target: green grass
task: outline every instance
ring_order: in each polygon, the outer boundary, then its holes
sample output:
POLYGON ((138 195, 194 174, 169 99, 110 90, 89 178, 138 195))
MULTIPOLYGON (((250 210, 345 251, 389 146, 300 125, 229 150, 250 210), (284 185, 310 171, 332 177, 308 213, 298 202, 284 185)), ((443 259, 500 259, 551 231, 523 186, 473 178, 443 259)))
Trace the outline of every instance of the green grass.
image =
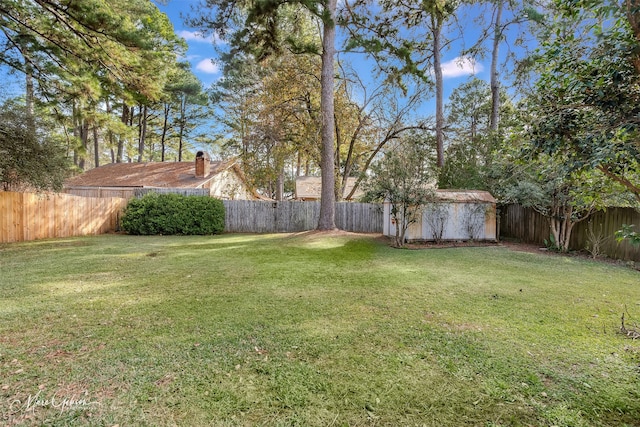
POLYGON ((136 237, 115 235, 0 245, 0 425, 271 426, 605 426, 640 425, 640 344, 616 333, 623 312, 640 319, 640 273, 630 269, 573 258, 510 251, 502 247, 396 250, 373 238, 276 235, 227 235, 212 237, 136 237))

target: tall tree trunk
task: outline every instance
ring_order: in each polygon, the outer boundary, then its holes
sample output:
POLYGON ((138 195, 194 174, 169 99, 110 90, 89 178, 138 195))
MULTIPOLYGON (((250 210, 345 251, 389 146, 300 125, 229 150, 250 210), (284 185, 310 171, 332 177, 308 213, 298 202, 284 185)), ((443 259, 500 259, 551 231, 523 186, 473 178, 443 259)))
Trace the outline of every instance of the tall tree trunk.
POLYGON ((500 84, 498 71, 499 51, 499 47, 502 36, 501 21, 504 0, 497 0, 497 5, 496 16, 494 26, 494 34, 492 56, 490 78, 490 85, 492 97, 490 123, 490 130, 495 133, 499 127, 500 95, 500 84))
POLYGON ((81 107, 77 105, 75 100, 72 105, 73 134, 80 142, 80 146, 76 146, 74 149, 74 162, 81 170, 85 170, 86 164, 86 157, 88 150, 88 139, 89 125, 87 120, 82 117, 81 107))
POLYGON ((140 106, 140 111, 139 124, 140 128, 139 133, 138 158, 138 162, 142 162, 144 153, 147 128, 148 108, 145 104, 144 106, 140 106))
POLYGON ((74 138, 73 141, 73 161, 75 166, 79 166, 79 161, 80 159, 78 153, 77 141, 81 138, 80 132, 80 128, 77 122, 77 115, 78 115, 76 102, 74 99, 72 102, 72 111, 71 120, 73 125, 72 130, 72 134, 74 138))
POLYGON ((32 70, 31 66, 27 65, 25 72, 25 84, 26 92, 25 96, 26 98, 26 106, 29 124, 35 131, 35 124, 34 93, 34 87, 32 70))
POLYGON ((96 125, 94 124, 93 128, 92 129, 93 133, 94 145, 94 167, 96 168, 100 166, 100 151, 99 147, 98 130, 96 125))
MULTIPOLYGON (((334 119, 335 145, 335 164, 334 168, 336 179, 341 175, 341 149, 342 141, 341 137, 340 128, 334 113, 334 119)), ((334 185, 334 196, 336 201, 340 201, 343 197, 343 193, 339 191, 342 189, 342 185, 338 184, 339 185, 334 185)))
MULTIPOLYGON (((116 160, 117 163, 121 163, 123 161, 124 149, 124 138, 120 135, 118 142, 116 160)), ((128 125, 129 123, 129 109, 127 105, 123 102, 122 108, 121 123, 128 125)))
POLYGON ((334 160, 334 70, 335 44, 335 37, 336 33, 335 24, 336 0, 327 0, 325 7, 325 21, 323 27, 321 81, 321 110, 322 114, 321 133, 321 177, 322 181, 320 211, 318 226, 318 230, 335 230, 335 183, 334 160))
POLYGON ((444 86, 441 59, 441 36, 443 23, 443 19, 439 16, 433 16, 431 15, 432 22, 433 42, 433 61, 436 89, 436 138, 437 166, 441 169, 444 165, 444 102, 443 98, 444 86))
POLYGON ((183 98, 181 102, 180 112, 179 127, 179 134, 178 157, 178 161, 182 161, 183 141, 185 125, 186 125, 185 121, 186 111, 186 95, 183 95, 183 98))
POLYGON ((279 168, 276 183, 275 199, 276 201, 280 201, 284 200, 284 167, 283 165, 279 168))
POLYGON ((89 124, 86 119, 80 119, 79 128, 79 133, 82 147, 81 148, 82 152, 80 153, 78 162, 78 166, 81 170, 85 170, 86 166, 86 157, 88 150, 88 144, 89 124))
MULTIPOLYGON (((340 193, 344 199, 347 185, 347 181, 351 174, 353 166, 353 152, 360 133, 364 125, 365 119, 360 115, 357 127, 352 135, 350 140, 348 152, 345 161, 345 165, 342 178, 340 193)), ((352 197, 352 194, 346 195, 347 199, 352 197)))
MULTIPOLYGON (((116 159, 114 149, 114 137, 113 133, 109 127, 108 125, 107 128, 107 134, 108 146, 110 151, 111 159, 111 163, 115 163, 116 159)), ((107 96, 105 101, 105 105, 107 114, 108 115, 110 116, 112 112, 111 107, 109 100, 109 96, 107 96)))
POLYGON ((24 60, 25 84, 25 99, 28 125, 31 131, 35 132, 35 123, 34 96, 33 68, 28 49, 24 42, 25 38, 19 38, 18 48, 24 60))
POLYGON ((73 129, 72 134, 74 138, 72 147, 73 151, 73 159, 74 165, 80 167, 80 158, 78 150, 77 142, 81 136, 79 131, 80 129, 77 123, 76 114, 76 107, 74 101, 72 108, 73 112, 72 115, 73 129))
POLYGON ((168 129, 168 119, 170 111, 170 105, 167 101, 164 105, 164 109, 163 126, 161 137, 161 161, 163 162, 165 161, 166 145, 166 137, 168 129))

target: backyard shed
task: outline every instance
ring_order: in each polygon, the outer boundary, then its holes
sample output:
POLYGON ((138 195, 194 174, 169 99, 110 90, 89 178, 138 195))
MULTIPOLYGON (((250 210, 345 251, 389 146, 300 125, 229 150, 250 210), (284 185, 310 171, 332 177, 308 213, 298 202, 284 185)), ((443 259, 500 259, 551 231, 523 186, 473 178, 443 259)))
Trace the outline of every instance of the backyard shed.
MULTIPOLYGON (((474 190, 436 190, 436 196, 434 202, 423 207, 417 221, 408 227, 405 237, 406 241, 496 241, 496 200, 489 192, 474 190)), ((390 202, 384 202, 384 235, 394 237, 396 232, 396 223, 391 214, 391 206, 390 202)))

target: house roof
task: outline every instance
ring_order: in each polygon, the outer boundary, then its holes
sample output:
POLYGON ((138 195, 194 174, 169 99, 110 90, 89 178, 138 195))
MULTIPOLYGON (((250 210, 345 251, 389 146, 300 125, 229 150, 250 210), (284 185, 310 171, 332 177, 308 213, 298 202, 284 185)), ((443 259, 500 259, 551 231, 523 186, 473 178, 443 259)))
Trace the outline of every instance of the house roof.
POLYGON ((195 162, 157 162, 135 163, 112 163, 92 169, 67 180, 64 186, 71 187, 124 187, 187 188, 198 188, 221 172, 233 167, 236 162, 230 161, 225 162, 212 160, 209 175, 203 178, 195 178, 195 162))
MULTIPOLYGON (((321 188, 322 186, 321 177, 308 176, 296 177, 296 198, 301 199, 319 199, 321 195, 321 188)), ((347 183, 344 194, 345 196, 349 195, 358 179, 354 177, 347 178, 347 183)), ((355 200, 364 193, 359 189, 357 189, 353 197, 355 200)))

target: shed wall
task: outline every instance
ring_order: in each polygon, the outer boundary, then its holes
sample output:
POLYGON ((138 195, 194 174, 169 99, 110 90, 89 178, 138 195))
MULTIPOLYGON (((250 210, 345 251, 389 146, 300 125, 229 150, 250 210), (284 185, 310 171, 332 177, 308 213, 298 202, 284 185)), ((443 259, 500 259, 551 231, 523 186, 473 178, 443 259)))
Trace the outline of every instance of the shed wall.
MULTIPOLYGON (((405 236, 408 241, 462 240, 496 241, 497 237, 496 230, 496 204, 475 202, 465 203, 440 202, 428 205, 422 210, 418 221, 410 225, 405 236)), ((396 230, 396 225, 391 215, 391 203, 384 203, 384 235, 389 236, 395 236, 396 230)))

